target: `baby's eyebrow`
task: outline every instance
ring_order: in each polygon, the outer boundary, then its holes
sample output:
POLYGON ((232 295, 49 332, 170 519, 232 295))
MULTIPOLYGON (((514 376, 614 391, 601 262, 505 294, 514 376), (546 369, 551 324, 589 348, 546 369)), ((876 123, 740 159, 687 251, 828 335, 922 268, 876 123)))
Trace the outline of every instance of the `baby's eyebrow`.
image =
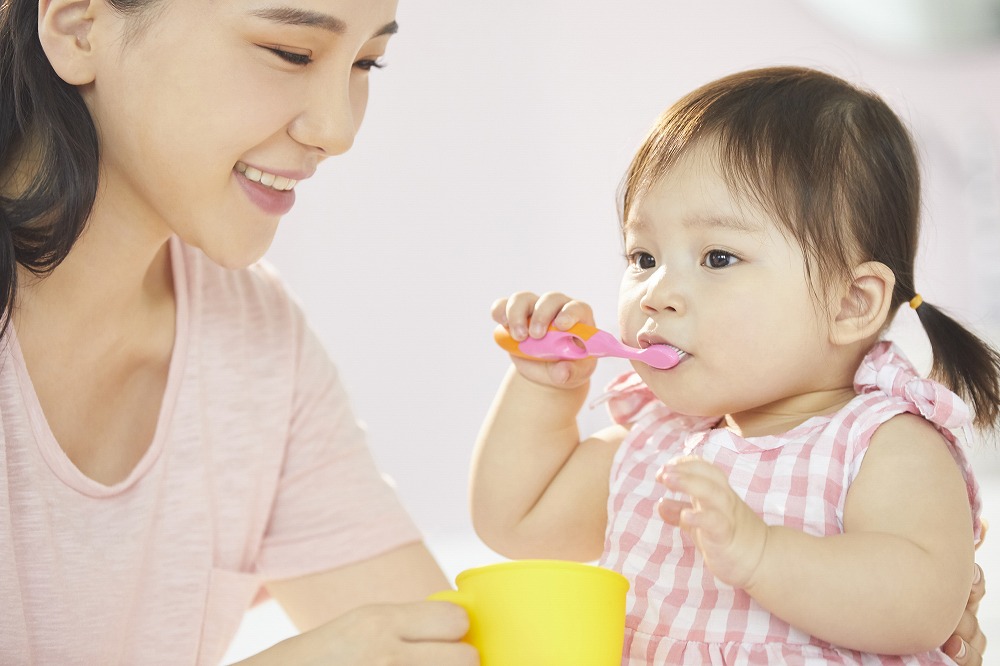
POLYGON ((648 231, 650 227, 643 218, 633 216, 626 219, 622 226, 622 233, 626 235, 630 233, 640 233, 648 231))
POLYGON ((749 233, 757 233, 763 231, 762 227, 758 222, 741 217, 726 215, 721 216, 712 215, 708 216, 696 216, 684 219, 683 224, 687 227, 696 227, 719 228, 729 229, 749 233))
MULTIPOLYGON (((758 233, 764 230, 762 225, 757 221, 741 217, 726 215, 698 215, 685 218, 682 223, 686 227, 690 228, 694 227, 730 229, 747 233, 758 233)), ((649 230, 649 226, 641 217, 629 217, 622 226, 623 233, 638 233, 649 230)))

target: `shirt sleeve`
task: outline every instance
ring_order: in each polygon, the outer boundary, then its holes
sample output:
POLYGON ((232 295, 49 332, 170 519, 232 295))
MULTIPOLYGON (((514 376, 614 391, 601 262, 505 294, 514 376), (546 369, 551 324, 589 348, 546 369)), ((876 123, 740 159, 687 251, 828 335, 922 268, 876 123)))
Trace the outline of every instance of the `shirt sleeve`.
POLYGON ((377 469, 367 445, 365 432, 353 413, 347 394, 336 369, 316 335, 304 322, 300 316, 301 331, 295 371, 296 378, 285 458, 270 518, 257 561, 257 570, 266 579, 284 579, 319 572, 367 559, 409 543, 420 541, 421 535, 398 499, 390 483, 377 469))

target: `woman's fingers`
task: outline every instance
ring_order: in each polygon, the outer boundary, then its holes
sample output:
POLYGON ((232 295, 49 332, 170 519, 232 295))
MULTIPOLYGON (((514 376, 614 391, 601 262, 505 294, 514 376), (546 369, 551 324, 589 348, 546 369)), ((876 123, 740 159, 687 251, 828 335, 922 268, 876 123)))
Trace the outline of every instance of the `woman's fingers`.
POLYGON ((973 614, 978 613, 979 604, 985 593, 985 577, 982 569, 978 564, 974 564, 975 569, 974 572, 973 584, 970 593, 969 601, 967 605, 967 610, 973 614))
POLYGON ((400 638, 410 642, 427 641, 460 641, 469 630, 469 620, 467 610, 451 602, 433 601, 419 601, 384 607, 391 616, 390 622, 394 624, 400 638))
POLYGON ((975 546, 977 550, 981 547, 986 538, 987 533, 989 528, 989 524, 986 518, 982 518, 981 521, 980 540, 975 546))
POLYGON ((982 666, 983 660, 982 653, 974 647, 970 645, 957 636, 952 636, 941 648, 954 662, 960 666, 982 666))

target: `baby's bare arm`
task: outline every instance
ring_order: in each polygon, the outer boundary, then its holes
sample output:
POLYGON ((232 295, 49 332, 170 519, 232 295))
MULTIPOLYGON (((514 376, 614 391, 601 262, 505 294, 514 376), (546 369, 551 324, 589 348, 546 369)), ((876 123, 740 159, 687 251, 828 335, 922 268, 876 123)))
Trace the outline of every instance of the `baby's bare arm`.
POLYGON ((963 477, 937 431, 922 418, 902 414, 883 425, 874 435, 857 479, 850 488, 845 509, 845 534, 828 537, 815 537, 783 528, 769 528, 763 559, 747 589, 759 603, 790 623, 832 643, 864 651, 887 653, 919 652, 937 648, 952 634, 966 605, 974 572, 971 514, 963 477))
POLYGON ((571 390, 543 386, 526 379, 512 369, 506 378, 480 433, 473 458, 471 493, 473 525, 483 541, 497 552, 512 558, 554 558, 584 561, 596 559, 603 549, 611 461, 625 430, 615 426, 581 442, 575 417, 587 394, 586 386, 571 390))
MULTIPOLYGON (((603 546, 611 459, 624 433, 618 426, 581 442, 576 419, 587 397, 596 360, 590 358, 574 361, 544 362, 511 355, 512 366, 480 431, 473 459, 471 494, 473 524, 482 540, 499 553, 512 558, 546 557, 589 561, 599 556, 603 546)), ((593 315, 588 305, 554 291, 539 296, 529 292, 520 292, 494 302, 491 316, 516 340, 542 337, 551 325, 564 331, 579 322, 593 325, 593 315)))

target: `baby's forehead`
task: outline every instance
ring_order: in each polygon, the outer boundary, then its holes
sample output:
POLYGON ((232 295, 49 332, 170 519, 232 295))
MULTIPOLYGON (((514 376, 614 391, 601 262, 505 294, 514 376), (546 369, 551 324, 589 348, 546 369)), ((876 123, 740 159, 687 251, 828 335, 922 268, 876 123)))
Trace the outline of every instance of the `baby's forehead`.
POLYGON ((670 175, 666 172, 662 177, 633 193, 628 210, 623 211, 622 228, 623 232, 642 233, 651 233, 664 224, 676 225, 693 230, 715 230, 757 234, 786 227, 778 221, 779 216, 769 209, 759 196, 745 188, 720 179, 714 185, 703 190, 696 184, 692 187, 662 187, 670 175))

